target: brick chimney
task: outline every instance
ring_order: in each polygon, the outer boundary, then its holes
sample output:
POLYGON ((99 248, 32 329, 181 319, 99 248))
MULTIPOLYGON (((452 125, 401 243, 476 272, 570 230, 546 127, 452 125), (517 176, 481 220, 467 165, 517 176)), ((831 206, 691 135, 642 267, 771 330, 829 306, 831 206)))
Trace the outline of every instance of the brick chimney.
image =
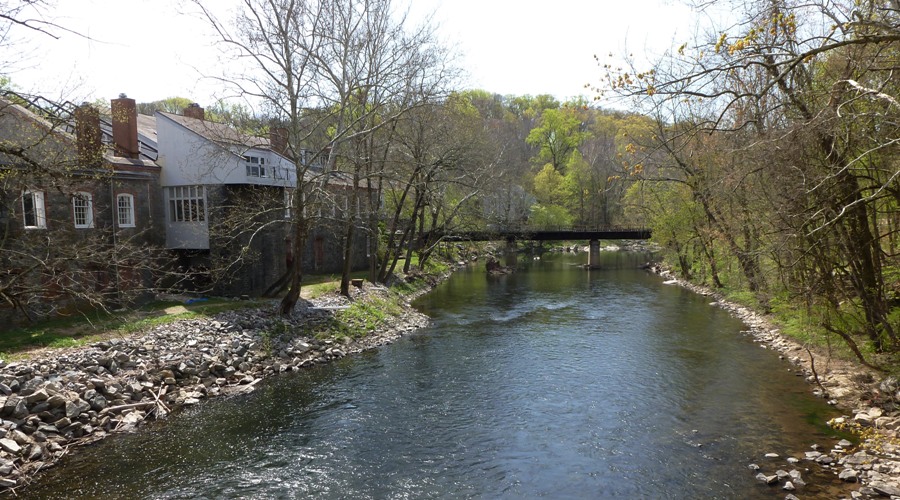
POLYGON ((113 140, 117 154, 129 158, 139 158, 139 153, 136 104, 134 99, 129 98, 124 94, 120 94, 118 99, 111 99, 112 127, 113 140))
POLYGON ((288 156, 288 130, 283 127, 279 127, 272 125, 269 130, 269 135, 270 149, 279 154, 286 157, 288 156))
POLYGON ((79 163, 86 166, 93 166, 98 165, 102 157, 101 137, 99 111, 95 107, 90 104, 85 102, 76 108, 74 115, 75 119, 76 150, 79 163))
POLYGON ((192 103, 186 108, 184 108, 183 113, 184 116, 201 120, 205 120, 205 113, 204 108, 200 107, 199 103, 192 103))

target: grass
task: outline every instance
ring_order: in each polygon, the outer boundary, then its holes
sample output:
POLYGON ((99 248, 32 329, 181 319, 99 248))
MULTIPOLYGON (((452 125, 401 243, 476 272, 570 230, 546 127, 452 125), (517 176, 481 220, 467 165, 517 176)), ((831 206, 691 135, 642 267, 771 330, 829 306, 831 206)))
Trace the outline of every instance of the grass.
POLYGON ((377 329, 387 320, 391 317, 400 315, 403 309, 398 302, 399 298, 395 295, 387 299, 376 296, 370 296, 354 302, 345 310, 336 311, 332 322, 326 330, 317 335, 321 337, 343 337, 360 338, 365 336, 377 329))
MULTIPOLYGON (((341 278, 341 274, 304 274, 301 290, 301 297, 308 299, 313 299, 328 293, 339 291, 341 278)), ((351 279, 364 279, 368 277, 368 271, 358 271, 351 274, 351 279)))
POLYGON ((208 317, 226 310, 260 306, 260 301, 245 301, 237 302, 225 299, 213 299, 208 301, 185 304, 174 301, 158 301, 143 306, 137 309, 110 313, 97 311, 80 315, 43 321, 36 324, 14 328, 3 332, 0 336, 0 358, 7 360, 21 357, 25 351, 37 348, 66 348, 83 346, 110 337, 129 335, 156 326, 186 319, 208 317))
MULTIPOLYGON (((39 348, 67 348, 83 346, 106 338, 130 335, 161 325, 187 319, 205 318, 227 310, 261 306, 263 301, 235 301, 227 299, 209 299, 188 304, 176 301, 156 301, 133 310, 110 312, 97 311, 61 318, 57 318, 0 332, 0 359, 8 360, 27 357, 27 351, 39 348)), ((383 299, 374 298, 356 302, 348 309, 336 315, 336 321, 332 328, 338 335, 361 336, 376 328, 390 314, 400 314, 400 305, 383 299)), ((304 275, 302 291, 302 298, 313 299, 339 290, 340 274, 304 275)), ((403 283, 395 290, 401 294, 410 293, 428 284, 424 280, 413 284, 403 283)), ((368 275, 367 271, 352 273, 351 278, 364 278, 368 275)), ((440 265, 429 266, 428 272, 441 272, 440 265)))

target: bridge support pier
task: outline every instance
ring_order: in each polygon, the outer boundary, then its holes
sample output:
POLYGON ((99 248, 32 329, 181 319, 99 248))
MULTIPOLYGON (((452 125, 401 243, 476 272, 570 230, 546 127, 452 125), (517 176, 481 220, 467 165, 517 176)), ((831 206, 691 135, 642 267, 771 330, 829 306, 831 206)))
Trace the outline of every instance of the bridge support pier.
POLYGON ((588 269, 600 269, 600 249, 599 240, 595 239, 591 239, 589 245, 589 258, 588 269))
POLYGON ((517 246, 515 238, 507 238, 506 242, 506 246, 504 255, 505 259, 505 266, 514 268, 517 267, 517 246))

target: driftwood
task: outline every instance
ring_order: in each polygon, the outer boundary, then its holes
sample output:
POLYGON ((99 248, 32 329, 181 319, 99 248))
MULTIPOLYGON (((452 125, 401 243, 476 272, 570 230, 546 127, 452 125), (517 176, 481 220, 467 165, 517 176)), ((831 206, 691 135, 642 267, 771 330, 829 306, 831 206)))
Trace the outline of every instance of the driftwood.
POLYGON ((120 405, 105 408, 101 410, 100 414, 119 413, 125 410, 130 409, 136 409, 151 406, 156 404, 156 402, 146 401, 142 402, 120 405))

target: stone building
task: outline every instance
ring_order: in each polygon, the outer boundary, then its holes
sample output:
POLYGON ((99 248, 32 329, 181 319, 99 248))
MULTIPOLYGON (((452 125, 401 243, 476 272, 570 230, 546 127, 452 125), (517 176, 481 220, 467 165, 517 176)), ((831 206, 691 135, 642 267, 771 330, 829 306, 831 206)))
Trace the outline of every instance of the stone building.
MULTIPOLYGON (((195 104, 178 114, 158 112, 153 116, 137 114, 135 101, 123 95, 111 101, 111 116, 103 116, 90 105, 75 106, 13 96, 0 100, 0 259, 0 320, 24 312, 41 315, 67 311, 85 302, 94 305, 130 302, 164 288, 223 296, 260 295, 284 277, 291 261, 292 201, 298 186, 294 164, 265 137, 253 137, 226 125, 205 120, 204 110, 195 104)), ((340 273, 343 223, 354 218, 353 183, 340 173, 313 166, 307 170, 324 193, 308 204, 309 239, 302 266, 305 272, 340 273)), ((367 265, 365 237, 354 246, 352 268, 361 269, 367 265)))
MULTIPOLYGON (((159 184, 160 168, 154 161, 141 156, 137 138, 125 134, 133 125, 121 121, 115 113, 107 125, 108 134, 104 135, 99 114, 92 106, 59 105, 36 98, 7 95, 0 98, 0 232, 0 321, 15 316, 44 315, 98 305, 127 303, 152 293, 164 235, 159 184)), ((121 99, 113 102, 115 110, 123 103, 121 99)))

